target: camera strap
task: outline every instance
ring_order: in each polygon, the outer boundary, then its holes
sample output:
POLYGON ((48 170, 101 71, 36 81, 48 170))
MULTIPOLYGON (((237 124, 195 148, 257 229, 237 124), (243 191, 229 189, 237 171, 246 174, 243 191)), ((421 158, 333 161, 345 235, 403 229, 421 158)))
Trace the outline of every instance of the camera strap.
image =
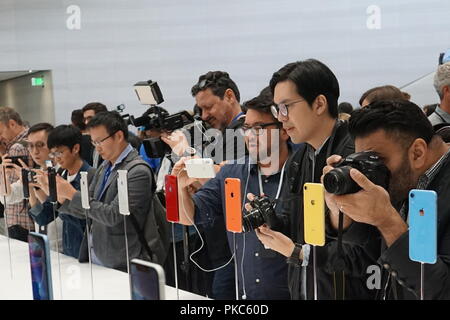
POLYGON ((343 229, 343 214, 340 210, 339 215, 338 229, 337 248, 337 259, 334 266, 334 271, 333 278, 334 276, 335 296, 335 300, 345 300, 345 276, 344 272, 345 264, 343 257, 344 256, 343 251, 342 245, 343 229))
MULTIPOLYGON (((279 183, 276 195, 274 200, 277 201, 280 195, 283 183, 284 173, 286 162, 283 165, 281 172, 279 183)), ((260 195, 263 195, 264 193, 262 181, 262 176, 260 168, 258 166, 258 178, 260 195)), ((275 208, 277 204, 275 201, 274 208, 275 208)))

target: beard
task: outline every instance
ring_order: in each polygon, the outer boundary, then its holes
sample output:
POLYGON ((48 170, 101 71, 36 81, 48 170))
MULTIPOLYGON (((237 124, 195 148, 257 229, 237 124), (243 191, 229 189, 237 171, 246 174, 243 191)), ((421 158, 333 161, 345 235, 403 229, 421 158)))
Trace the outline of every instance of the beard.
POLYGON ((417 183, 414 178, 413 172, 406 155, 403 158, 404 165, 400 166, 398 170, 391 172, 391 175, 389 183, 388 192, 390 196, 391 203, 395 209, 400 210, 400 209, 407 198, 410 190, 416 187, 417 183))

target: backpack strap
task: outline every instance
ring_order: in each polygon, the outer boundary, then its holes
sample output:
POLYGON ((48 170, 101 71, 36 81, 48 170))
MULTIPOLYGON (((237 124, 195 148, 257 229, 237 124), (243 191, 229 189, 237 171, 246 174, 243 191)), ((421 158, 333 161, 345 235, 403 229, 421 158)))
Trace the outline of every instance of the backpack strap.
MULTIPOLYGON (((131 220, 133 226, 138 236, 138 238, 141 244, 149 256, 150 260, 153 261, 154 256, 152 251, 148 245, 147 241, 145 238, 144 233, 145 223, 143 229, 140 229, 139 226, 138 221, 137 221, 135 216, 130 212, 129 216, 131 220)), ((153 172, 151 168, 148 164, 148 163, 143 160, 139 159, 135 159, 126 165, 123 169, 129 171, 135 167, 139 165, 143 165, 149 168, 151 175, 151 182, 152 192, 154 193, 156 189, 154 175, 153 177, 153 172)), ((149 206, 153 206, 153 199, 149 206)))

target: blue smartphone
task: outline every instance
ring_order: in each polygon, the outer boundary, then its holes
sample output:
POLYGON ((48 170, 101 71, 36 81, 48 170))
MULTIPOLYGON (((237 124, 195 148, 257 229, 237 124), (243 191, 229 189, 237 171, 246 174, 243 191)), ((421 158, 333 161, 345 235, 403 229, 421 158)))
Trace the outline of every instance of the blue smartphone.
POLYGON ((133 259, 130 263, 130 268, 131 300, 165 300, 165 274, 163 269, 160 265, 142 260, 138 259, 133 259))
POLYGON ((436 263, 437 257, 437 196, 436 191, 412 189, 409 194, 409 211, 408 215, 409 219, 409 256, 411 260, 419 262, 432 264, 436 263))
POLYGON ((29 252, 31 271, 33 298, 35 300, 53 300, 52 278, 51 273, 50 253, 49 244, 47 236, 34 232, 30 232, 28 236, 29 252))

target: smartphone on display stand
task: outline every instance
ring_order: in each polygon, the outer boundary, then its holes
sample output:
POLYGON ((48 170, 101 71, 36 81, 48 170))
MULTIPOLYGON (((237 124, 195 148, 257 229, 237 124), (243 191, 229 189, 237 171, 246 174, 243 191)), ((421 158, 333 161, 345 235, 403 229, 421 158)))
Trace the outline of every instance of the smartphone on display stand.
POLYGON ((51 272, 50 253, 49 244, 47 236, 34 232, 30 232, 28 236, 29 251, 33 296, 33 300, 53 300, 52 276, 51 272))
POLYGON ((234 178, 225 178, 225 193, 226 215, 226 227, 227 231, 238 233, 241 233, 243 229, 242 222, 242 209, 241 188, 241 184, 240 179, 234 178))
POLYGON ((165 176, 166 208, 166 219, 170 222, 179 223, 179 210, 178 195, 178 191, 177 176, 173 175, 167 175, 165 176))
POLYGON ((142 260, 138 259, 132 259, 130 265, 131 300, 165 300, 165 274, 163 269, 160 265, 142 260))

